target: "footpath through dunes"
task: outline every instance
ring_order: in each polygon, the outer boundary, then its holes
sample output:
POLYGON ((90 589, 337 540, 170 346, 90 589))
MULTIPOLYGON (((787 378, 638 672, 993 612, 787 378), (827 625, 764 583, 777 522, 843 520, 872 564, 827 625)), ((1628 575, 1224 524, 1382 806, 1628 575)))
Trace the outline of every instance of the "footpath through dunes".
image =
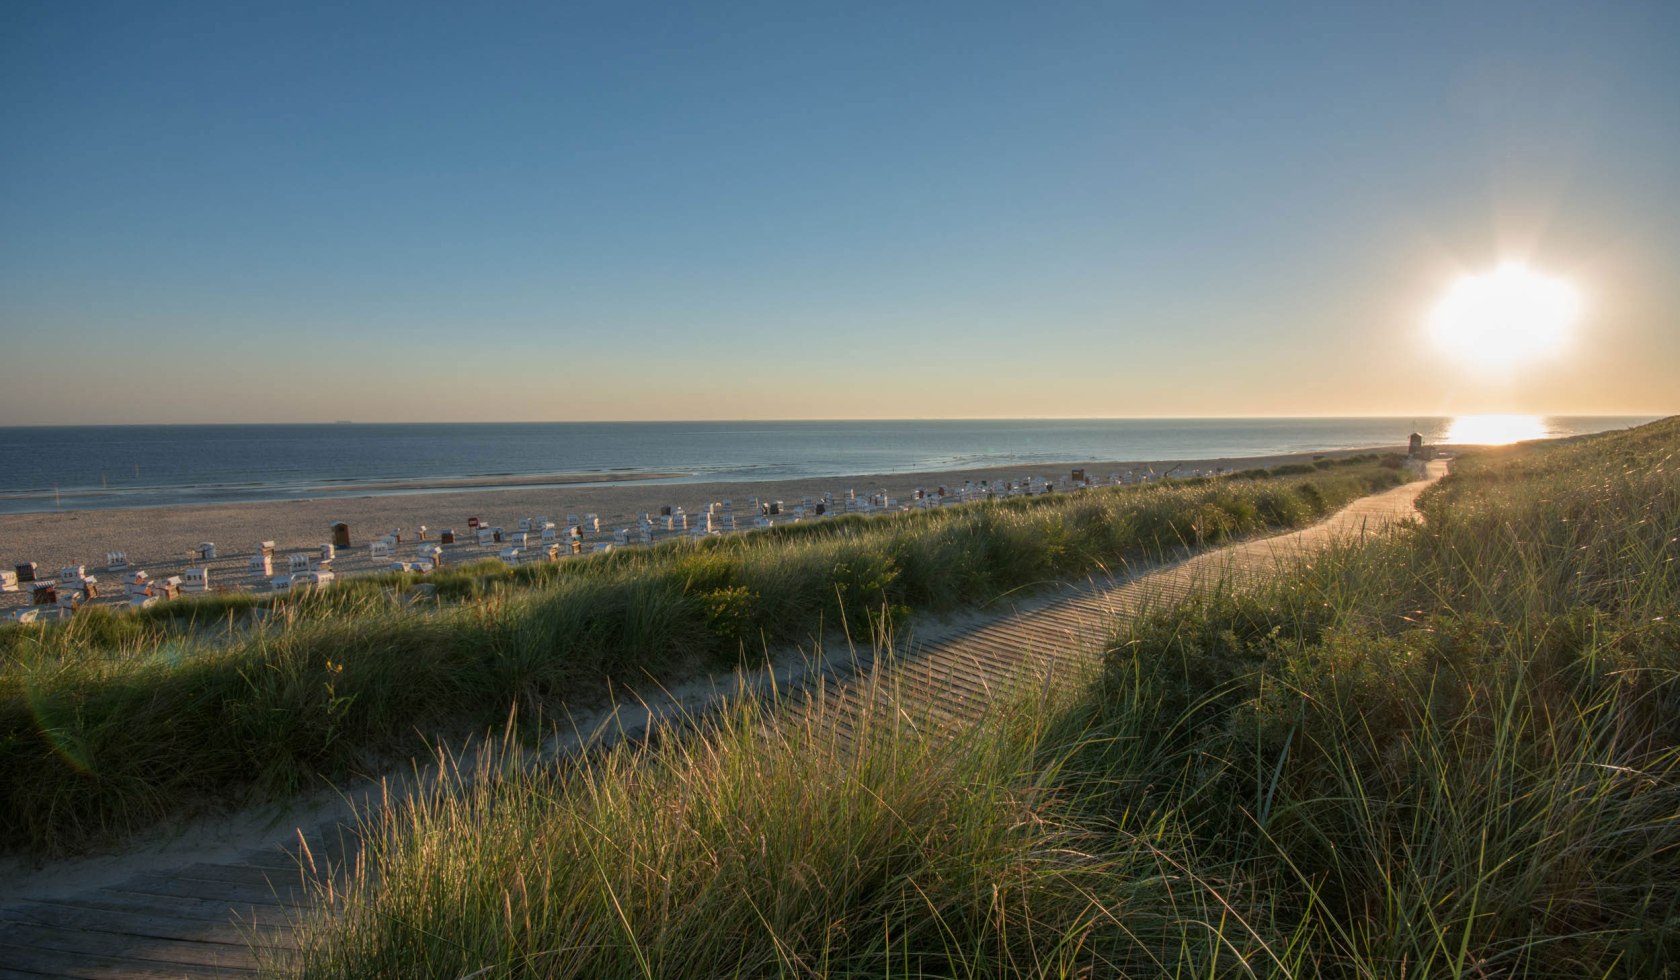
MULTIPOLYGON (((250 846, 181 858, 138 854, 132 864, 78 881, 39 877, 42 887, 0 898, 0 977, 162 977, 249 976, 258 973, 260 956, 283 955, 296 944, 292 923, 314 887, 328 883, 355 844, 337 816, 297 832, 282 832, 273 823, 252 831, 250 846)), ((1426 485, 1445 474, 1445 463, 1432 462, 1428 478, 1360 499, 1323 521, 1305 529, 1202 552, 1165 568, 1072 586, 1061 592, 1027 599, 1014 608, 927 631, 892 662, 896 683, 885 687, 925 708, 957 718, 980 713, 994 693, 1026 672, 1052 669, 1098 653, 1119 619, 1222 580, 1237 583, 1339 537, 1374 532, 1393 521, 1415 514, 1414 503, 1426 485)), ((841 682, 825 686, 831 697, 849 700, 865 687, 841 682)), ((681 704, 649 714, 680 714, 681 704)))

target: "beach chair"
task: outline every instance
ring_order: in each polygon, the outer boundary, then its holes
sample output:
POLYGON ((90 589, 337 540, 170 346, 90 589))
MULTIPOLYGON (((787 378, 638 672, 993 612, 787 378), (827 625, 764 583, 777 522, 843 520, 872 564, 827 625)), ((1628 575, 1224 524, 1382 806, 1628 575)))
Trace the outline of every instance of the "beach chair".
POLYGON ((98 580, 95 576, 89 575, 81 579, 78 585, 81 594, 84 599, 93 599, 98 597, 98 580))
POLYGON ((66 566, 60 569, 58 580, 59 586, 75 586, 86 574, 85 566, 78 565, 74 566, 66 566))
POLYGON ((500 559, 509 564, 517 564, 521 549, 511 546, 503 549, 499 554, 500 559))
POLYGON ((312 585, 318 589, 326 586, 333 582, 335 578, 335 573, 328 569, 318 568, 307 573, 309 579, 312 585))
POLYGON ((52 606, 57 604, 58 596, 58 588, 55 582, 40 582, 33 584, 31 590, 31 606, 52 606))
POLYGON ((15 572, 7 571, 0 571, 0 592, 7 592, 14 593, 20 591, 18 578, 15 572))
POLYGON ((558 536, 555 528, 551 526, 546 526, 541 529, 540 536, 540 540, 545 543, 552 543, 556 541, 558 536))
POLYGON ((266 578, 273 576, 273 561, 270 555, 259 554, 251 556, 250 563, 251 572, 259 577, 266 578))
POLYGON ((190 593, 206 593, 210 587, 210 578, 209 569, 205 567, 190 567, 185 569, 181 578, 180 587, 182 591, 190 593))
POLYGON ((287 574, 275 576, 270 579, 270 585, 273 592, 280 593, 290 593, 298 583, 294 576, 287 574))
POLYGON ((288 570, 293 573, 306 572, 310 570, 310 557, 306 554, 292 554, 288 556, 288 570))
POLYGON ((325 543, 320 546, 320 562, 325 563, 333 561, 336 555, 336 546, 331 543, 325 543))
POLYGON ((181 595, 184 584, 182 577, 178 576, 168 576, 159 583, 153 583, 153 594, 164 599, 175 599, 181 595))
POLYGON ((274 540, 266 540, 259 543, 257 550, 259 554, 270 557, 273 557, 276 547, 274 540))
POLYGON ((586 513, 584 516, 583 525, 589 532, 598 533, 600 530, 600 523, 598 515, 594 513, 586 513))
POLYGON ((518 532, 530 532, 532 529, 532 520, 529 518, 521 518, 518 525, 518 532))
POLYGON ((217 556, 217 550, 214 542, 204 542, 199 544, 195 550, 197 556, 200 561, 208 561, 215 560, 217 556))
POLYGON ((15 565, 15 573, 19 583, 32 583, 36 581, 36 576, 38 565, 34 562, 26 562, 15 565))
POLYGON ((487 528, 480 527, 477 532, 477 542, 480 547, 492 546, 495 542, 495 537, 494 532, 487 528))
POLYGON ((386 558, 390 557, 391 551, 391 544, 387 539, 381 538, 370 543, 370 559, 386 558))
POLYGON ((148 574, 143 570, 137 570, 128 577, 124 587, 126 592, 131 596, 149 597, 153 595, 152 583, 148 574))
POLYGON ((125 552, 120 550, 116 550, 107 552, 107 570, 115 572, 128 569, 128 560, 125 552))

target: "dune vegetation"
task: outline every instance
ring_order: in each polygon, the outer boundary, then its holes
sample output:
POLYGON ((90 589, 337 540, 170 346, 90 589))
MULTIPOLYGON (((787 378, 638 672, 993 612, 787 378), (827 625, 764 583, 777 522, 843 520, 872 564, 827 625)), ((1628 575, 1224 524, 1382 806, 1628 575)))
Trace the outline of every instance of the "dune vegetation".
POLYGON ((950 727, 896 708, 890 670, 870 674, 878 709, 839 727, 829 702, 740 705, 684 738, 622 747, 570 771, 517 768, 518 747, 458 770, 417 798, 370 816, 357 871, 322 901, 295 959, 275 968, 307 976, 1112 976, 1660 976, 1680 969, 1680 419, 1625 432, 1476 454, 1421 499, 1424 520, 1304 558, 1290 573, 1243 590, 1216 588, 1118 624, 1105 656, 1083 676, 1020 689, 977 725, 950 727))
POLYGON ((873 518, 854 517, 519 567, 488 562, 426 576, 386 575, 346 580, 318 593, 265 598, 236 594, 170 602, 130 614, 86 609, 64 624, 0 627, 0 838, 13 848, 51 855, 105 842, 180 814, 282 797, 429 750, 427 741, 497 727, 515 710, 525 720, 600 697, 608 685, 666 680, 687 672, 727 669, 840 630, 865 638, 919 613, 979 607, 1014 592, 1162 557, 1186 546, 1309 522, 1361 495, 1399 482, 1400 472, 1368 456, 1311 467, 980 503, 873 518))

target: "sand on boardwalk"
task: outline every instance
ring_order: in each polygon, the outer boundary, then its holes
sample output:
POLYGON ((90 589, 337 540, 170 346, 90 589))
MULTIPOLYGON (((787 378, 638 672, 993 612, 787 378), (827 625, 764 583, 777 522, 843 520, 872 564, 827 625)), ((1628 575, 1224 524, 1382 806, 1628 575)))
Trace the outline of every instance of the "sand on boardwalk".
MULTIPOLYGON (((446 564, 496 556, 502 545, 479 547, 468 535, 468 516, 511 529, 524 517, 545 516, 563 524, 567 514, 597 513, 603 533, 588 535, 589 543, 611 540, 611 529, 631 526, 641 513, 659 514, 661 506, 681 506, 690 515, 702 518, 709 503, 731 497, 739 522, 746 518, 748 498, 798 505, 803 497, 832 492, 837 500, 854 488, 860 496, 883 490, 904 502, 916 487, 960 486, 966 481, 1020 481, 1032 475, 1066 484, 1072 469, 1083 469, 1092 480, 1105 480, 1113 473, 1186 473, 1232 470, 1399 449, 1338 450, 1244 458, 1016 465, 948 471, 807 478, 777 481, 712 483, 651 483, 627 481, 608 486, 529 487, 395 494, 253 503, 67 511, 0 516, 0 570, 33 561, 42 579, 55 579, 61 566, 84 565, 98 580, 103 604, 120 605, 123 578, 135 569, 144 569, 155 579, 177 574, 190 565, 209 565, 212 586, 265 590, 267 583, 249 568, 261 541, 275 542, 274 575, 287 572, 287 554, 305 553, 319 557, 321 544, 331 541, 330 524, 343 521, 350 526, 352 548, 341 549, 331 568, 340 576, 387 570, 393 560, 416 561, 417 529, 426 524, 432 544, 444 528, 454 528, 459 543, 443 548, 446 564), (400 527, 403 540, 390 558, 371 558, 368 542, 400 527), (125 551, 130 572, 107 571, 106 552, 125 551), (197 562, 194 550, 202 541, 216 544, 217 560, 197 562)), ((29 604, 29 585, 14 593, 0 593, 0 616, 29 604)))

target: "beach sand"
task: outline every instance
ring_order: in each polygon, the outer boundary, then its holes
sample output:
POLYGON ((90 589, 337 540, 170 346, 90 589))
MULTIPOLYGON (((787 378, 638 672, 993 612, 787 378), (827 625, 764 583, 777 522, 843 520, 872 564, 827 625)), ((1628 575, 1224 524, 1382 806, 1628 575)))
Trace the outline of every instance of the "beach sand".
MULTIPOLYGON (((740 527, 747 527, 749 497, 797 506, 803 497, 832 492, 838 501, 854 488, 860 497, 883 490, 905 503, 915 488, 959 487, 966 481, 1019 481, 1035 475, 1066 486, 1072 469, 1082 468, 1092 480, 1107 480, 1110 474, 1184 474, 1249 468, 1376 451, 1366 449, 1243 458, 1018 465, 922 473, 880 474, 757 482, 709 483, 654 483, 627 481, 608 486, 529 487, 525 478, 508 478, 505 488, 378 495, 257 503, 70 511, 0 516, 0 569, 33 560, 39 566, 38 577, 53 580, 62 566, 81 564, 98 579, 103 603, 121 604, 124 573, 106 570, 106 552, 122 550, 132 569, 144 569, 155 579, 177 574, 190 565, 209 564, 212 587, 266 590, 266 582, 253 574, 248 564, 262 541, 275 541, 274 574, 287 571, 287 553, 319 554, 321 544, 332 540, 329 525, 341 521, 350 524, 352 548, 340 549, 332 567, 339 576, 387 570, 392 560, 416 560, 417 527, 427 525, 431 544, 445 527, 456 529, 459 543, 444 548, 445 563, 456 564, 494 556, 502 546, 481 547, 469 538, 467 518, 475 515, 491 526, 516 527, 522 517, 546 516, 562 525, 567 514, 597 513, 603 532, 586 537, 587 544, 610 541, 612 529, 629 526, 644 512, 657 516, 662 506, 678 506, 701 521, 709 503, 731 497, 740 527), (400 527, 403 540, 390 558, 372 559, 368 542, 400 527), (208 563, 196 562, 193 550, 201 542, 216 543, 218 559, 208 563)), ((0 593, 0 616, 29 603, 29 586, 16 593, 0 593)))

